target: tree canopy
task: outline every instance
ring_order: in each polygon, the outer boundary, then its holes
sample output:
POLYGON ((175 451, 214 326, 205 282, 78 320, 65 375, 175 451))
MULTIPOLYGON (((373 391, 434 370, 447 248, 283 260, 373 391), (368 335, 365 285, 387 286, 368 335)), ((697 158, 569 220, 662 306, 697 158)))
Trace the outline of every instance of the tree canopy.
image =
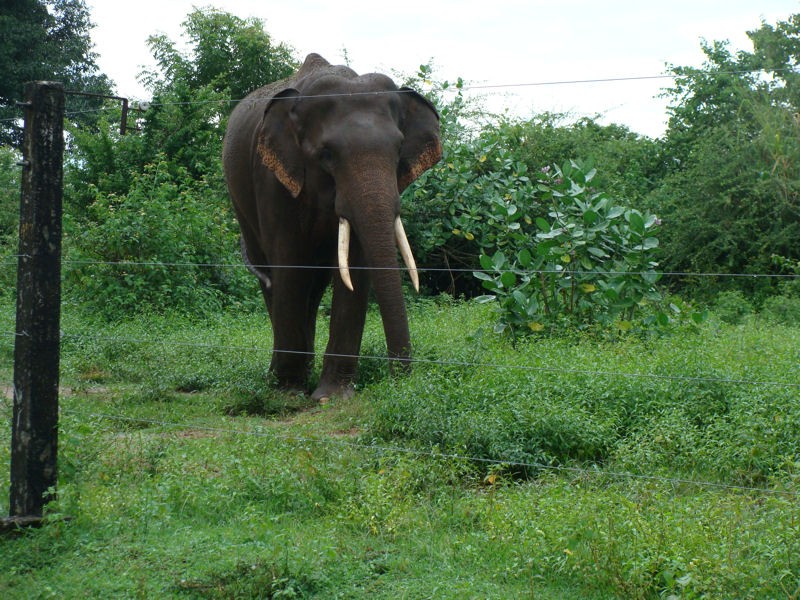
MULTIPOLYGON (((21 138, 20 128, 15 118, 20 116, 14 102, 22 99, 24 82, 36 80, 50 80, 64 82, 65 88, 98 93, 109 93, 111 82, 106 76, 98 72, 90 36, 92 25, 85 0, 6 0, 0 6, 0 62, 3 66, 3 76, 0 80, 0 143, 18 145, 21 138)), ((77 100, 73 107, 87 104, 87 100, 77 100)))
POLYGON ((194 9, 183 22, 184 34, 190 49, 189 54, 183 54, 177 50, 175 42, 163 34, 150 36, 148 44, 158 65, 158 71, 146 73, 144 79, 155 95, 175 87, 180 81, 190 89, 209 88, 216 92, 223 92, 233 101, 240 99, 256 88, 288 76, 299 66, 290 47, 282 43, 276 43, 265 30, 263 22, 255 18, 242 19, 226 12, 214 9, 194 9))
MULTIPOLYGON (((668 92, 671 99, 669 129, 663 145, 669 171, 649 201, 664 217, 665 262, 672 271, 700 273, 774 273, 780 260, 800 258, 800 119, 800 81, 797 66, 800 61, 800 14, 774 25, 766 24, 748 33, 755 50, 732 53, 725 41, 703 44, 706 60, 701 68, 672 67, 676 82, 668 92)), ((713 287, 742 285, 729 279, 715 281, 713 287)), ((767 280, 758 280, 751 288, 770 285, 767 280)), ((708 279, 700 287, 707 287, 712 280, 708 279)))

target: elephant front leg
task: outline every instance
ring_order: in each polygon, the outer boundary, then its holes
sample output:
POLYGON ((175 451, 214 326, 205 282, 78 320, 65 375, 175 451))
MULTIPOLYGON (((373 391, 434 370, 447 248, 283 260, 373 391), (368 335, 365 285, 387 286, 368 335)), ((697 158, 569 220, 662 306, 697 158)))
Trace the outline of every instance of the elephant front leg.
POLYGON ((313 400, 324 401, 332 397, 349 398, 354 392, 354 382, 357 374, 358 356, 361 344, 367 309, 369 285, 369 278, 365 270, 354 270, 351 274, 354 291, 347 289, 338 275, 334 275, 334 287, 330 323, 330 334, 323 362, 323 368, 319 383, 312 395, 313 400))
POLYGON ((309 306, 317 295, 314 291, 313 277, 309 271, 289 269, 273 269, 272 289, 265 293, 273 331, 273 350, 270 370, 276 378, 278 385, 286 389, 306 391, 309 377, 313 366, 314 348, 315 320, 308 317, 311 310, 309 306))

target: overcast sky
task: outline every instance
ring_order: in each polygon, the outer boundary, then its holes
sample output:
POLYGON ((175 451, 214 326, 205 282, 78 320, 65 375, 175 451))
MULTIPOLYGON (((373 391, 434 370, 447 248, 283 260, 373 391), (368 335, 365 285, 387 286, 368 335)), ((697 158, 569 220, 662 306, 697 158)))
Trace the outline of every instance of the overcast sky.
POLYGON ((407 0, 387 4, 373 0, 219 0, 208 2, 193 0, 87 0, 96 27, 91 33, 101 70, 115 81, 119 95, 146 100, 149 94, 136 80, 143 68, 154 64, 146 44, 147 36, 161 32, 180 43, 181 24, 194 7, 212 6, 243 18, 260 17, 272 39, 292 46, 300 59, 310 52, 318 52, 334 63, 342 63, 345 49, 351 65, 357 72, 415 73, 421 63, 434 62, 436 79, 463 79, 471 85, 513 86, 482 91, 489 109, 525 116, 544 111, 569 112, 575 117, 601 115, 601 123, 619 122, 640 133, 655 137, 663 133, 666 119, 665 100, 656 97, 669 80, 655 79, 638 81, 518 86, 528 84, 663 75, 667 64, 694 66, 702 65, 701 40, 730 40, 732 49, 752 50, 746 31, 758 28, 762 20, 772 24, 800 11, 800 0, 675 0, 656 2, 641 0, 407 0))

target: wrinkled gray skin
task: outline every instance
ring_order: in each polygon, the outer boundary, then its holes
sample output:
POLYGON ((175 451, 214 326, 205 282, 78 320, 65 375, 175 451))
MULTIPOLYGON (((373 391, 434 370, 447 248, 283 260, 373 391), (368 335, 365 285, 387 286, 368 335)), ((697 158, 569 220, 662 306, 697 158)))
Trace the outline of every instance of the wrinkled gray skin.
POLYGON ((390 78, 377 73, 360 76, 345 66, 333 66, 317 54, 310 54, 294 77, 259 88, 238 104, 231 115, 224 142, 223 159, 228 188, 241 230, 244 260, 257 275, 273 327, 274 340, 271 369, 282 387, 305 390, 313 363, 316 316, 324 290, 333 281, 330 334, 319 383, 311 396, 316 399, 352 395, 365 318, 370 284, 374 290, 383 323, 389 357, 405 368, 411 356, 409 328, 402 292, 394 225, 400 209, 399 195, 406 186, 440 159, 439 118, 433 106, 415 91, 397 88, 390 78), (349 262, 353 291, 347 288, 337 270, 337 242, 340 217, 351 223, 349 262), (325 268, 283 268, 290 266, 316 266, 325 268))

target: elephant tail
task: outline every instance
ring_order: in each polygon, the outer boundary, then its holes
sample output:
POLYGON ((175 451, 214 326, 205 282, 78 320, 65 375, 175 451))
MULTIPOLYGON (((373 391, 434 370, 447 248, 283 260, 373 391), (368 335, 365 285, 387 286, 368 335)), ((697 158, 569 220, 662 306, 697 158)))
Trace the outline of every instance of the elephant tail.
POLYGON ((244 262, 248 270, 252 272, 265 285, 266 289, 271 289, 271 281, 265 266, 261 265, 254 265, 248 253, 248 250, 243 236, 240 240, 241 249, 244 262))

